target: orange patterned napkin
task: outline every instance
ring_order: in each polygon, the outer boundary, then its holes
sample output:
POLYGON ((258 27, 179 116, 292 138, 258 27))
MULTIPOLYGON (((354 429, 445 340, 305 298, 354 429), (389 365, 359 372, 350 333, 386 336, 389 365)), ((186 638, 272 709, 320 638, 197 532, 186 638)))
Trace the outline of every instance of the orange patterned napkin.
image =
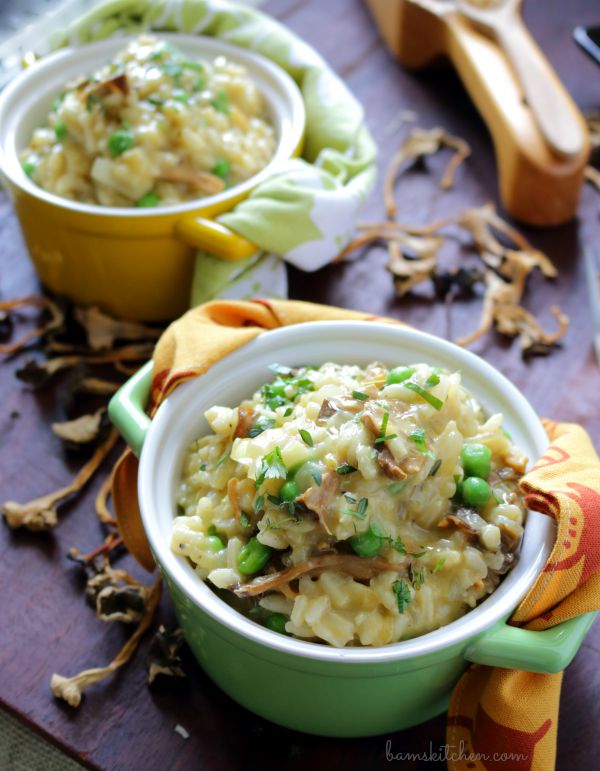
MULTIPOLYGON (((511 624, 533 630, 547 629, 576 616, 600 609, 600 462, 587 434, 580 426, 543 420, 544 426, 551 442, 550 446, 521 482, 528 508, 548 514, 556 520, 558 527, 557 540, 545 568, 510 619, 511 624)), ((449 709, 446 741, 454 748, 461 747, 460 759, 448 761, 450 771, 473 771, 503 769, 507 771, 552 771, 555 765, 558 712, 562 674, 543 674, 473 665, 462 677, 455 688, 449 709), (521 760, 493 761, 492 756, 508 752, 522 756, 521 760), (474 760, 472 755, 485 757, 487 761, 474 760)))
MULTIPOLYGON (((512 624, 535 630, 545 629, 586 612, 600 609, 600 462, 586 432, 580 426, 543 421, 552 445, 521 482, 529 508, 551 515, 558 523, 558 537, 547 565, 511 618, 512 624)), ((449 771, 495 771, 551 771, 554 767, 559 698, 562 674, 546 675, 474 665, 469 668, 455 688, 449 710, 447 740, 453 747, 465 747, 460 760, 448 760, 449 771), (488 758, 503 752, 523 755, 523 761, 472 760, 471 753, 488 758)), ((294 301, 255 300, 251 301, 214 301, 191 310, 167 329, 155 348, 150 411, 153 415, 162 400, 180 383, 202 374, 214 363, 266 330, 309 321, 347 319, 396 323, 389 319, 333 307, 294 301)), ((128 450, 116 466, 113 494, 120 529, 127 547, 149 571, 155 566, 142 527, 136 496, 137 460, 128 450)))

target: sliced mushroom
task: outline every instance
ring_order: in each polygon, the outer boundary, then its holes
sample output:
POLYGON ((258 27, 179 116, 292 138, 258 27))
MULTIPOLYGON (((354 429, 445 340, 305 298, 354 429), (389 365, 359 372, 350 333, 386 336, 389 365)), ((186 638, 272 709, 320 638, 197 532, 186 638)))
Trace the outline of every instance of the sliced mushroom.
POLYGON ((233 436, 235 438, 240 438, 247 437, 249 432, 257 417, 257 413, 251 408, 247 408, 242 405, 238 409, 238 421, 233 436))
POLYGON ((407 472, 400 466, 391 452, 386 446, 377 454, 377 462, 385 474, 389 477, 398 480, 404 480, 407 476, 407 472))
POLYGON ((238 597, 247 597, 256 596, 279 588, 305 575, 310 576, 317 576, 327 570, 334 570, 357 579, 366 580, 380 573, 390 571, 399 573, 407 571, 409 564, 408 560, 398 563, 391 563, 379 558, 365 558, 353 555, 343 554, 329 554, 310 558, 305 562, 273 574, 258 577, 248 584, 241 585, 233 590, 238 597))
POLYGON ((212 195, 223 191, 225 186, 224 181, 219 177, 208 172, 198 171, 186 166, 171 166, 162 168, 159 174, 159 178, 171 182, 179 182, 187 185, 194 191, 206 195, 212 195))
POLYGON ((340 480, 339 476, 336 472, 328 471, 322 477, 321 484, 310 487, 295 502, 304 504, 307 508, 316 514, 322 527, 328 535, 332 535, 332 530, 327 520, 331 504, 335 498, 339 490, 340 480))

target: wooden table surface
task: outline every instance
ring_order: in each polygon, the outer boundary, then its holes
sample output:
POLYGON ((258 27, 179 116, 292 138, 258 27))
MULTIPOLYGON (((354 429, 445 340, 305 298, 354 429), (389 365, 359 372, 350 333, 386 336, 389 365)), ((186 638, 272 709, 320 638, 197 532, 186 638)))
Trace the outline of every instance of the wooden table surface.
MULTIPOLYGON (((186 660, 190 681, 149 691, 143 664, 147 638, 129 666, 107 681, 89 689, 78 712, 53 699, 48 686, 51 673, 69 674, 109 660, 130 632, 117 624, 102 624, 83 603, 80 575, 64 558, 71 545, 85 551, 97 545, 102 537, 92 506, 101 475, 83 495, 61 509, 60 525, 54 532, 40 535, 0 528, 2 608, 0 627, 0 704, 93 769, 162 771, 168 769, 293 769, 442 768, 442 762, 386 762, 386 738, 391 739, 393 751, 423 753, 444 743, 444 717, 393 736, 359 740, 338 740, 309 737, 276 727, 248 713, 222 694, 192 661, 186 660), (178 723, 191 734, 186 740, 173 730, 178 723)), ((420 127, 441 125, 470 142, 474 155, 459 172, 459 185, 449 193, 439 191, 429 175, 418 171, 407 174, 399 187, 400 215, 404 221, 425 222, 465 206, 497 199, 493 153, 486 130, 453 72, 446 70, 416 74, 404 73, 384 49, 360 0, 272 0, 264 7, 315 46, 331 63, 363 103, 379 149, 382 171, 408 126, 395 131, 401 110, 415 110, 420 127)), ((549 254, 561 273, 554 284, 533 277, 525 302, 550 326, 549 306, 559 304, 572 320, 564 346, 546 358, 522 359, 517 345, 490 334, 472 349, 503 371, 526 395, 540 414, 583 423, 600 446, 600 372, 593 355, 590 317, 581 247, 598 241, 600 197, 592 188, 585 188, 577 220, 560 228, 525 231, 534 244, 549 254)), ((19 359, 0 364, 0 500, 25 501, 67 482, 77 467, 49 430, 49 421, 64 418, 51 391, 30 392, 14 378, 19 359)), ((383 249, 377 247, 361 258, 311 274, 290 270, 290 296, 388 314, 442 336, 449 336, 448 310, 425 292, 400 300, 395 297, 383 249)), ((600 676, 600 625, 595 625, 565 676, 560 715, 557 767, 563 771, 596 769, 600 752, 600 676)), ((600 108, 600 72, 570 41, 575 24, 600 23, 600 17, 589 0, 528 2, 524 12, 531 29, 582 109, 600 108)), ((0 201, 0 295, 7 299, 38 289, 11 206, 3 195, 0 201)), ((455 302, 451 312, 451 335, 455 337, 473 328, 479 315, 479 300, 455 302)), ((383 217, 381 185, 365 211, 365 220, 383 217)), ((165 624, 175 623, 169 600, 163 596, 158 619, 165 624)), ((446 159, 436 158, 429 166, 438 174, 446 159)))

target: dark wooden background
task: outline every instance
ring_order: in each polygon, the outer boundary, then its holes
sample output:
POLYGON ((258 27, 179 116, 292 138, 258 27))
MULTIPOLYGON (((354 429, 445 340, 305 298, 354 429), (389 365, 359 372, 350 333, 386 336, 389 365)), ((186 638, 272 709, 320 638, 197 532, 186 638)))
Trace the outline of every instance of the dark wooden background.
MULTIPOLYGON (((386 762, 386 738, 391 738, 393 751, 423 753, 444 743, 444 717, 394 736, 360 740, 334 740, 305 736, 276 727, 248 713, 222 694, 192 661, 186 660, 190 682, 151 691, 146 686, 143 662, 148 639, 125 670, 89 690, 78 712, 54 700, 48 686, 51 673, 69 674, 108 661, 123 642, 129 630, 99 622, 83 602, 80 578, 64 557, 72 545, 85 551, 100 543, 101 534, 92 508, 101 474, 81 498, 61 509, 60 526, 51 534, 37 535, 0 528, 0 703, 93 769, 162 771, 168 769, 294 769, 441 768, 443 763, 386 762), (180 723, 191 735, 186 741, 173 730, 180 723)), ((425 222, 468 205, 496 199, 494 159, 488 134, 454 74, 446 69, 413 75, 402 71, 384 49, 360 0, 272 0, 264 6, 323 53, 364 104, 370 126, 379 145, 382 171, 409 126, 396 128, 401 110, 415 110, 420 127, 442 126, 472 143, 473 156, 459 172, 456 190, 443 194, 424 171, 409 172, 399 186, 400 216, 404 221, 425 222)), ((548 357, 523 361, 517 346, 492 334, 475 344, 473 349, 502 370, 525 393, 540 414, 583 423, 600 446, 600 371, 593 355, 591 323, 582 258, 583 245, 598 244, 600 194, 586 187, 577 220, 560 228, 525 231, 533 243, 551 256, 561 275, 553 284, 534 276, 526 296, 527 305, 550 326, 549 306, 559 304, 572 320, 564 346, 548 357)), ((30 392, 13 377, 19 360, 0 364, 0 500, 26 501, 68 481, 77 467, 49 430, 49 421, 64 418, 52 391, 30 392)), ((432 300, 427 291, 399 301, 394 295, 383 249, 374 249, 360 259, 327 268, 313 275, 290 271, 290 296, 392 315, 436 334, 455 337, 475 327, 479 313, 478 299, 453 304, 450 321, 445 306, 432 300)), ((600 752, 600 628, 598 624, 589 634, 577 658, 565 673, 558 741, 558 768, 562 771, 596 769, 600 752)), ((600 108, 600 71, 572 44, 571 31, 576 24, 600 23, 600 8, 589 0, 529 0, 524 12, 533 32, 582 109, 600 108)), ((0 201, 0 296, 10 298, 38 289, 11 206, 2 194, 0 201)), ((383 217, 381 185, 365 211, 365 220, 383 217)), ((175 622, 168 599, 163 597, 159 617, 166 625, 175 622)), ((428 166, 438 175, 447 159, 438 157, 428 166)), ((457 262, 462 253, 459 244, 447 256, 457 262)))

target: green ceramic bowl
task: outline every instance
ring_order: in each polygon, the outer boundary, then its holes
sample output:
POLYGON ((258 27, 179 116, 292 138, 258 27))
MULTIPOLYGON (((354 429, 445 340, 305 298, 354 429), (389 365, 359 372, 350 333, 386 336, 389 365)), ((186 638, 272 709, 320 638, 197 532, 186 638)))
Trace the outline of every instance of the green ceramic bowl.
POLYGON ((188 562, 169 549, 177 486, 184 452, 190 441, 210 431, 202 413, 213 404, 236 405, 270 377, 267 366, 274 362, 291 365, 331 361, 364 365, 376 359, 389 366, 418 361, 461 370, 464 383, 488 410, 503 412, 508 430, 531 459, 540 455, 548 445, 545 433, 533 409, 512 384, 482 359, 441 339, 420 332, 384 324, 359 322, 316 322, 269 331, 217 363, 203 376, 182 385, 163 402, 151 423, 143 412, 150 386, 151 364, 147 365, 116 394, 109 407, 112 420, 140 458, 138 492, 145 531, 156 560, 169 588, 178 619, 189 645, 208 675, 237 702, 271 721, 301 731, 330 736, 355 737, 388 733, 423 722, 445 710, 454 685, 469 662, 540 672, 559 672, 572 660, 596 614, 587 614, 540 633, 507 626, 505 621, 533 583, 549 555, 555 536, 554 522, 539 513, 529 512, 519 562, 487 600, 458 620, 425 636, 383 647, 337 649, 276 634, 234 611, 199 579, 188 562))

